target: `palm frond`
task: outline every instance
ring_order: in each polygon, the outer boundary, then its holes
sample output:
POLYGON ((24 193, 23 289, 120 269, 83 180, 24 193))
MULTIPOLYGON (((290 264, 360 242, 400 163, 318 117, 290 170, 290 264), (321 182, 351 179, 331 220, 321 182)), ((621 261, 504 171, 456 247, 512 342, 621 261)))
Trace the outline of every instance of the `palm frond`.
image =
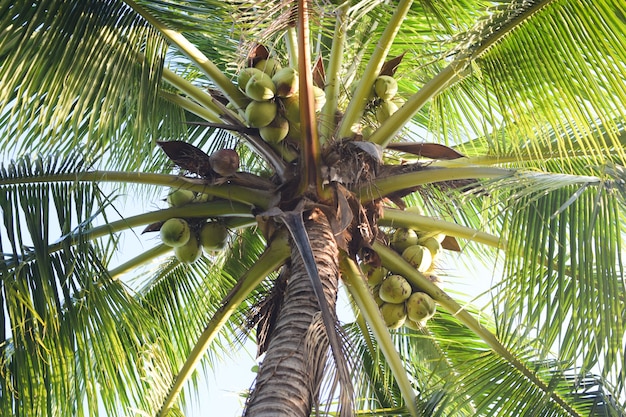
POLYGON ((26 152, 35 146, 42 152, 69 152, 80 146, 86 146, 95 157, 112 151, 106 162, 110 165, 127 168, 140 166, 146 155, 150 155, 154 139, 162 135, 180 135, 185 130, 180 121, 180 112, 158 96, 166 46, 161 36, 120 1, 95 1, 73 2, 57 0, 48 0, 33 4, 27 1, 13 2, 0 19, 0 31, 5 32, 0 48, 4 55, 0 65, 0 127, 5 138, 0 149, 26 152), (150 138, 140 142, 136 138, 150 138))
POLYGON ((619 214, 620 208, 610 187, 602 185, 582 190, 566 187, 535 199, 521 199, 513 209, 508 225, 509 242, 505 283, 496 299, 501 336, 505 338, 523 335, 543 341, 542 355, 556 354, 559 360, 571 367, 579 367, 582 373, 598 368, 601 376, 617 382, 620 387, 624 386, 621 369, 624 350, 622 343, 624 332, 624 316, 623 303, 624 291, 621 255, 621 238, 623 230, 619 214))
MULTIPOLYGON (((2 353, 1 369, 0 408, 11 414, 11 410, 20 409, 27 415, 51 414, 53 407, 63 414, 84 415, 87 410, 97 410, 99 401, 111 415, 120 415, 120 406, 150 409, 144 377, 149 367, 148 361, 162 361, 169 348, 155 330, 157 326, 144 309, 130 298, 123 286, 108 275, 106 267, 112 246, 75 237, 103 216, 103 210, 111 204, 112 198, 105 196, 93 183, 53 183, 1 185, 0 190, 0 204, 3 221, 0 242, 0 320, 2 327, 0 346, 2 353), (127 386, 127 391, 117 391, 116 385, 127 386), (56 251, 49 250, 53 242, 56 251), (111 384, 97 384, 109 380, 111 384)), ((31 161, 27 157, 0 169, 0 175, 4 180, 80 171, 85 163, 75 158, 53 158, 31 161)), ((153 384, 158 382, 159 375, 153 375, 153 384)))
MULTIPOLYGON (((592 164, 600 165, 607 160, 609 154, 620 161, 625 160, 619 136, 625 97, 624 80, 626 73, 624 20, 615 18, 615 14, 623 13, 622 4, 611 0, 598 2, 513 2, 505 12, 497 11, 484 23, 467 32, 468 46, 459 50, 468 55, 479 53, 470 73, 464 80, 435 99, 431 114, 434 128, 457 143, 481 135, 485 136, 488 150, 492 155, 511 156, 519 160, 535 160, 540 168, 547 155, 565 159, 571 156, 571 151, 576 150, 592 164), (490 40, 506 22, 500 22, 499 16, 512 14, 515 24, 508 35, 494 43, 490 40), (520 7, 519 14, 532 10, 532 14, 515 22, 515 3, 520 7)), ((462 150, 472 155, 472 147, 467 147, 462 150)))

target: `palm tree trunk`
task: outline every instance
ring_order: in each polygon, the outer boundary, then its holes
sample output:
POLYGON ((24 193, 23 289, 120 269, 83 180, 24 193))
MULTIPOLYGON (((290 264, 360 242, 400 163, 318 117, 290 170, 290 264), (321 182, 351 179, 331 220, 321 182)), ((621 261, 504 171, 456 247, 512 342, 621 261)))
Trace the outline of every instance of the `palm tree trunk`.
MULTIPOLYGON (((328 341, 319 312, 319 305, 297 248, 292 244, 291 265, 291 276, 288 281, 281 310, 265 358, 261 364, 255 384, 244 413, 245 417, 308 417, 315 403, 322 380, 324 367, 328 356, 328 341)), ((305 224, 311 244, 328 303, 333 313, 336 305, 338 278, 338 251, 331 229, 325 216, 316 209, 305 224)))

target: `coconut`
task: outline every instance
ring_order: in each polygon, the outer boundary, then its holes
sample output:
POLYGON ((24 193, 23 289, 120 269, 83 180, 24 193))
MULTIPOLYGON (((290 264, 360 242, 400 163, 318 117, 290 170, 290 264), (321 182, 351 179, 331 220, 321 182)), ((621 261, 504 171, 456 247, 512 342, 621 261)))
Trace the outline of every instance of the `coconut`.
POLYGON ((299 78, 297 72, 294 68, 289 67, 285 67, 277 71, 272 78, 272 80, 276 87, 276 96, 283 98, 290 97, 297 93, 299 86, 299 78))
POLYGON ((160 229, 160 236, 163 243, 168 246, 173 247, 178 247, 187 243, 191 236, 190 228, 186 220, 179 218, 171 218, 163 223, 160 229))
POLYGON ((268 59, 263 59, 257 62, 254 67, 262 71, 271 77, 280 69, 282 68, 281 64, 276 60, 272 58, 266 58, 268 59))
POLYGON ((208 252, 210 251, 222 249, 225 245, 228 237, 228 229, 223 224, 213 221, 205 223, 200 230, 199 235, 200 243, 204 250, 208 252))
POLYGON ((398 110, 397 104, 391 101, 382 101, 376 109, 376 119, 379 123, 383 123, 385 121, 393 114, 398 110))
POLYGON ((197 261, 201 257, 202 253, 202 248, 199 243, 197 237, 192 235, 189 239, 184 245, 174 248, 174 252, 177 259, 182 263, 191 264, 197 261))
POLYGON ((423 322, 417 322, 413 320, 410 319, 407 314, 407 317, 404 323, 404 326, 410 329, 412 329, 418 331, 423 329, 424 327, 425 321, 423 322))
POLYGON ((284 114, 286 118, 291 124, 300 123, 300 112, 299 95, 295 94, 291 96, 281 100, 284 110, 284 114))
POLYGON ((399 96, 394 96, 390 101, 396 104, 398 108, 403 106, 405 104, 406 100, 403 98, 399 96))
POLYGON ((325 92, 322 88, 315 86, 313 86, 315 112, 319 112, 322 109, 326 102, 326 97, 325 92))
POLYGON ((412 245, 405 249, 402 253, 402 257, 420 272, 425 272, 431 268, 433 259, 431 254, 429 250, 423 246, 419 245, 412 245))
POLYGON ((441 243, 434 237, 425 237, 427 238, 422 238, 418 240, 418 244, 419 244, 427 248, 431 253, 433 260, 437 257, 442 250, 443 249, 441 243))
POLYGON ((380 285, 376 285, 378 286, 373 287, 371 291, 372 291, 373 298, 376 303, 378 307, 382 306, 385 302, 381 299, 379 294, 380 290, 380 285))
POLYGON ((436 308, 435 301, 427 294, 423 292, 414 292, 405 303, 408 318, 416 322, 421 322, 430 318, 435 314, 436 308))
POLYGON ((211 195, 204 193, 197 193, 193 202, 196 203, 204 203, 213 200, 215 197, 212 195, 211 195))
POLYGON ((378 97, 384 100, 391 100, 396 94, 398 90, 398 86, 397 82, 393 77, 386 75, 381 75, 376 78, 374 84, 374 91, 378 97))
POLYGON ((290 129, 290 125, 288 121, 283 116, 277 115, 272 122, 268 125, 260 128, 259 131, 260 136, 267 142, 272 143, 278 143, 282 141, 288 134, 290 129))
POLYGON ((249 67, 242 70, 241 70, 239 74, 238 73, 237 83, 240 89, 245 92, 246 86, 251 77, 254 75, 265 74, 260 70, 256 68, 249 67))
POLYGON ((392 235, 390 243, 393 248, 400 253, 404 251, 408 247, 417 244, 419 238, 417 234, 414 230, 406 228, 398 228, 392 235))
POLYGON ((287 136, 287 138, 293 141, 300 142, 301 140, 301 125, 302 124, 298 123, 289 122, 289 130, 287 136))
POLYGON ((275 85, 270 76, 264 73, 260 73, 252 75, 246 85, 245 90, 246 95, 252 99, 258 101, 263 101, 270 100, 275 97, 276 89, 275 85))
POLYGON ((384 303, 380 308, 381 313, 384 321, 387 327, 393 329, 398 328, 403 325, 407 317, 404 303, 397 304, 393 303, 384 303))
POLYGON ((246 107, 245 116, 250 126, 258 128, 269 125, 276 116, 277 112, 277 107, 275 102, 267 101, 253 101, 246 107))
POLYGON ((195 199, 195 193, 189 190, 179 189, 171 189, 167 197, 167 202, 170 207, 179 207, 187 204, 191 202, 195 199))
POLYGON ((361 266, 362 271, 367 278, 367 282, 370 287, 376 286, 382 283, 383 279, 387 276, 387 270, 381 266, 376 267, 366 264, 361 266))
POLYGON ((212 153, 209 158, 212 170, 222 176, 230 176, 236 173, 239 168, 240 161, 238 153, 232 149, 221 149, 212 153))
POLYGON ((379 291, 380 298, 384 301, 390 303, 402 303, 411 295, 412 289, 410 283, 405 278, 400 275, 391 275, 382 281, 379 291))

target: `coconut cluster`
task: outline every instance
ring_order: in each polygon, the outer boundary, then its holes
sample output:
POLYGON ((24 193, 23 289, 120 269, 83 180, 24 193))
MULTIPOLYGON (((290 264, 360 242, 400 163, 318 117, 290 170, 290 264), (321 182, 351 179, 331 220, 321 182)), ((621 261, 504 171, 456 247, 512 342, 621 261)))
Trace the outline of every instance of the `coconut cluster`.
POLYGON ((398 86, 396 79, 388 75, 379 75, 375 80, 373 87, 373 92, 375 96, 375 106, 374 108, 376 119, 380 124, 389 118, 393 114, 404 104, 404 100, 401 97, 397 96, 398 86))
MULTIPOLYGON (((403 325, 413 329, 420 329, 436 312, 435 301, 427 294, 414 286, 403 276, 391 273, 383 267, 372 267, 364 264, 363 269, 367 277, 368 282, 386 325, 393 330, 403 325)), ((398 228, 393 232, 390 242, 391 247, 420 272, 424 274, 434 283, 438 285, 440 283, 439 278, 433 273, 434 262, 439 255, 442 249, 441 243, 445 235, 437 233, 425 233, 405 228, 398 228)))
MULTIPOLYGON (((250 127, 257 128, 262 139, 271 144, 278 144, 288 137, 295 140, 300 138, 299 79, 297 70, 290 67, 282 67, 280 62, 270 57, 259 61, 252 67, 247 67, 240 71, 237 77, 237 84, 239 88, 251 100, 245 109, 245 119, 250 127)), ((314 85, 315 110, 319 112, 325 103, 325 94, 323 89, 314 85)))
MULTIPOLYGON (((204 251, 211 252, 224 248, 228 240, 229 232, 225 225, 217 221, 205 219, 170 218, 161 225, 159 231, 162 242, 172 248, 177 259, 182 263, 191 264, 197 261, 202 255, 204 251)), ((205 194, 182 189, 172 189, 167 197, 167 202, 170 207, 179 207, 190 204, 205 202, 211 198, 205 194)))

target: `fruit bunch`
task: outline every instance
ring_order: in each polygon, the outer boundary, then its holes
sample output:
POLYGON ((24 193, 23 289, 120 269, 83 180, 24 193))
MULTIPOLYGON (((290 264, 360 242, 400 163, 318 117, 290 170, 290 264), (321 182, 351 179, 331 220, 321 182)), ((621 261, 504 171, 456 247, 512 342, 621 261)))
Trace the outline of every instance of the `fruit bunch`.
MULTIPOLYGON (((159 231, 162 242, 172 248, 177 259, 182 263, 191 264, 197 261, 204 251, 210 252, 222 249, 226 244, 228 237, 228 229, 221 222, 205 219, 170 218, 161 225, 159 231)), ((199 202, 207 201, 208 196, 181 189, 170 190, 166 200, 170 207, 178 207, 199 202)))
MULTIPOLYGON (((365 264, 362 268, 366 274, 368 282, 386 325, 390 328, 395 329, 404 325, 413 329, 419 329, 435 314, 436 308, 435 301, 426 293, 411 285, 405 277, 388 272, 384 267, 372 267, 365 264)), ((439 279, 432 271, 434 267, 434 261, 442 250, 441 242, 445 236, 441 234, 428 234, 405 228, 398 228, 393 233, 390 243, 391 247, 420 272, 424 273, 433 283, 439 284, 439 279)))
MULTIPOLYGON (((300 124, 299 95, 299 79, 297 70, 290 67, 284 67, 275 59, 270 57, 259 61, 252 67, 247 67, 240 71, 237 77, 237 85, 251 100, 245 109, 245 119, 250 127, 257 128, 262 139, 271 144, 277 144, 289 137, 295 140, 299 138, 300 124)), ((314 86, 315 110, 319 112, 325 103, 325 94, 323 89, 314 86)))
POLYGON ((398 86, 396 79, 389 75, 379 75, 375 80, 373 87, 373 91, 375 98, 375 112, 376 120, 380 123, 384 122, 404 104, 404 101, 401 97, 397 96, 398 86))

